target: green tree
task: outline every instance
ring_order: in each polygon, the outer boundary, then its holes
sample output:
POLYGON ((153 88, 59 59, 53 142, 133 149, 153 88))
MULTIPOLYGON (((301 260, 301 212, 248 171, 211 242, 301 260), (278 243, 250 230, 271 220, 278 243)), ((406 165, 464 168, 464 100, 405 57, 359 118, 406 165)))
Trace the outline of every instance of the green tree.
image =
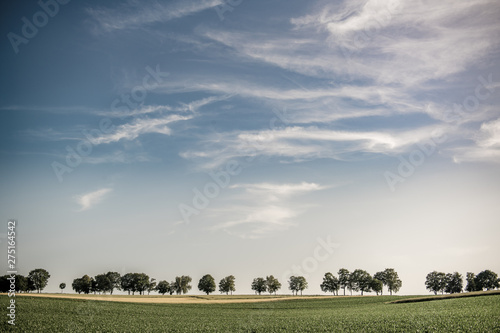
POLYGON ((171 287, 170 283, 164 280, 160 281, 159 281, 157 286, 156 289, 159 293, 163 295, 166 293, 170 293, 171 289, 171 287))
POLYGON ((7 279, 10 278, 10 275, 5 275, 0 277, 0 292, 5 293, 9 292, 10 288, 10 280, 7 279))
POLYGON ((271 295, 272 293, 276 294, 277 290, 279 290, 281 287, 282 286, 280 282, 272 275, 266 277, 266 284, 267 290, 271 295))
POLYGON ((34 283, 32 279, 29 276, 25 279, 27 279, 28 288, 27 289, 28 293, 36 290, 36 288, 34 283))
POLYGON ((29 291, 28 288, 28 278, 22 275, 16 275, 15 280, 16 291, 19 292, 25 292, 29 291))
POLYGON ((138 291, 142 296, 149 287, 151 282, 149 276, 144 273, 134 273, 133 277, 134 277, 133 283, 134 285, 134 291, 138 291))
POLYGON ((92 277, 91 280, 91 286, 90 291, 95 294, 99 291, 96 279, 92 277))
POLYGON ((462 292, 463 288, 463 279, 462 275, 455 271, 452 275, 451 273, 446 274, 446 283, 445 292, 450 293, 458 293, 462 292))
POLYGON ((120 282, 121 288, 123 291, 127 291, 130 296, 130 293, 134 291, 134 277, 133 273, 126 273, 122 278, 121 276, 120 282))
POLYGON ((109 287, 109 291, 112 296, 114 289, 116 289, 120 290, 121 288, 121 278, 119 273, 117 272, 110 272, 106 273, 106 275, 109 280, 110 284, 109 287))
POLYGON ((226 295, 233 292, 235 291, 235 277, 232 275, 230 275, 220 280, 219 285, 219 291, 222 293, 226 293, 226 295))
POLYGON ((147 289, 148 294, 149 296, 150 292, 156 290, 156 284, 157 286, 156 280, 155 278, 151 278, 149 281, 147 289))
POLYGON ((349 282, 350 276, 349 270, 345 269, 346 268, 341 268, 340 270, 339 268, 338 275, 339 285, 343 290, 344 297, 345 295, 346 286, 347 288, 349 286, 349 282))
POLYGON ((338 297, 338 291, 340 287, 339 284, 339 280, 332 273, 328 272, 329 273, 325 273, 322 284, 321 283, 320 287, 323 292, 331 292, 335 295, 336 292, 338 297))
POLYGON ((370 274, 364 270, 358 269, 357 269, 351 274, 350 279, 352 283, 352 289, 356 291, 361 291, 361 296, 365 292, 369 292, 371 287, 371 282, 372 278, 370 274))
POLYGON ((266 285, 266 280, 263 278, 259 277, 254 279, 251 285, 251 289, 253 290, 260 295, 261 295, 261 293, 266 291, 267 286, 266 285))
POLYGON ((173 284, 174 284, 174 289, 177 294, 180 295, 181 293, 186 294, 192 287, 190 284, 192 280, 192 278, 188 276, 180 276, 182 277, 177 276, 173 284))
POLYGON ((434 271, 433 271, 426 276, 426 280, 425 284, 427 289, 433 292, 434 292, 435 296, 440 290, 443 293, 446 286, 446 277, 445 273, 434 271))
POLYGON ((29 272, 28 277, 33 283, 36 290, 37 290, 39 294, 46 286, 50 277, 50 276, 49 272, 44 269, 38 268, 40 269, 35 269, 29 272))
POLYGON ((88 275, 84 275, 82 278, 78 278, 73 280, 72 286, 73 290, 79 294, 82 293, 89 294, 91 287, 92 280, 88 275))
POLYGON ((60 290, 61 288, 61 293, 63 293, 63 289, 67 288, 66 287, 66 283, 61 283, 59 286, 60 290))
POLYGON ((475 279, 475 283, 477 287, 477 290, 484 290, 482 289, 491 290, 500 287, 500 285, 497 274, 490 270, 484 270, 477 275, 475 279))
POLYGON ((291 276, 288 282, 289 282, 289 289, 297 295, 298 295, 298 291, 300 291, 302 296, 303 289, 304 290, 308 288, 308 284, 304 276, 291 276))
POLYGON ((373 278, 371 282, 370 288, 371 286, 372 291, 376 292, 377 296, 379 295, 379 291, 382 295, 383 283, 383 282, 375 278, 373 278))
POLYGON ((467 272, 466 274, 466 278, 467 284, 465 290, 468 292, 472 292, 477 291, 477 287, 475 284, 475 274, 471 272, 467 272))
POLYGON ((386 268, 384 271, 384 275, 385 281, 391 296, 392 292, 397 293, 400 289, 402 286, 402 282, 399 278, 398 273, 392 268, 386 268))
POLYGON ((106 293, 107 291, 111 291, 111 282, 109 278, 106 274, 99 274, 94 277, 95 282, 96 286, 96 291, 106 293))
MULTIPOLYGON (((379 272, 375 273, 373 277, 376 280, 378 280, 382 282, 382 284, 387 286, 387 281, 384 270, 379 272)), ((381 295, 383 295, 383 286, 380 290, 381 295)), ((375 292, 375 289, 374 290, 375 292)), ((377 294, 378 296, 378 293, 377 294)))
POLYGON ((208 295, 216 290, 216 284, 214 279, 210 274, 206 274, 199 280, 198 289, 203 292, 204 292, 208 295))

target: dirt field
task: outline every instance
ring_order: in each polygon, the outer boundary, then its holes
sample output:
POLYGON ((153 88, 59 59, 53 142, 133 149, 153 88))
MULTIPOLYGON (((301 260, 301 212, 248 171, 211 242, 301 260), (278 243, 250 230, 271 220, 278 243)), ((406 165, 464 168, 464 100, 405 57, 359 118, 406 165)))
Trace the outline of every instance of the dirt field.
POLYGON ((28 294, 16 294, 16 297, 22 296, 57 298, 91 300, 134 303, 177 304, 213 304, 236 303, 243 303, 266 302, 296 299, 327 298, 336 296, 267 296, 269 295, 257 296, 250 295, 236 296, 217 295, 209 296, 198 295, 186 296, 167 296, 153 295, 149 296, 145 295, 90 295, 68 294, 42 294, 30 293, 28 294))

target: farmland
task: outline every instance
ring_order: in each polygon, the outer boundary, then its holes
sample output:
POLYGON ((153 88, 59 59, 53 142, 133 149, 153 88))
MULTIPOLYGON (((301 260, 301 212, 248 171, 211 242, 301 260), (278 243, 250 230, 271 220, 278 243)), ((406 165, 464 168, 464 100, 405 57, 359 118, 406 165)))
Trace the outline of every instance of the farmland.
MULTIPOLYGON (((109 302, 81 299, 55 298, 27 296, 16 297, 17 308, 15 329, 6 323, 5 318, 0 326, 1 331, 42 332, 153 332, 161 331, 170 332, 330 332, 334 331, 351 332, 449 332, 454 331, 477 332, 500 332, 500 294, 487 296, 469 297, 396 304, 387 303, 409 297, 393 296, 338 297, 310 297, 296 298, 280 297, 279 300, 263 302, 217 303, 200 304, 196 303, 172 303, 168 304, 109 302)), ((195 296, 185 297, 209 300, 230 299, 230 296, 213 296, 206 298, 195 296)), ((8 297, 3 295, 0 297, 2 309, 7 306, 8 297)), ((255 300, 256 296, 232 296, 239 299, 255 300)), ((122 296, 133 301, 134 297, 122 296)), ((153 295, 152 300, 162 298, 153 295)))

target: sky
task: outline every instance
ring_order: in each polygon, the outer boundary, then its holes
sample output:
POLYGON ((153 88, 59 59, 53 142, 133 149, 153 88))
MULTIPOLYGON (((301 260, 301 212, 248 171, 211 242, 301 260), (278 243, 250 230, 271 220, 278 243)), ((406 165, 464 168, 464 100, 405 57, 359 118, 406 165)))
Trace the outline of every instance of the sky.
POLYGON ((17 219, 17 264, 20 275, 40 266, 52 274, 45 292, 51 292, 85 274, 143 272, 159 280, 172 281, 176 276, 191 275, 194 295, 200 277, 210 273, 217 281, 230 274, 236 277, 236 293, 248 294, 252 278, 274 275, 283 283, 282 294, 288 293, 286 279, 291 275, 304 275, 310 284, 306 294, 319 294, 323 274, 341 269, 363 269, 373 274, 386 268, 395 268, 404 284, 399 294, 425 294, 425 275, 433 270, 465 273, 490 269, 499 273, 500 233, 500 4, 493 0, 450 1, 410 0, 301 1, 297 0, 71 1, 40 1, 2 3, 0 63, 0 216, 4 226, 0 233, 0 247, 6 252, 7 220, 17 219))

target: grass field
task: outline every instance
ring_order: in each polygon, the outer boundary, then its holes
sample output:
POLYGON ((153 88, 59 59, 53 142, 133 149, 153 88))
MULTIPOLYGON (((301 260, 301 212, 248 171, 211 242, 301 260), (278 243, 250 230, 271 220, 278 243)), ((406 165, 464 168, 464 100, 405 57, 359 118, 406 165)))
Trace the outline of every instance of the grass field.
MULTIPOLYGON (((108 302, 78 299, 64 299, 27 296, 16 297, 16 328, 6 324, 7 318, 4 314, 0 328, 2 332, 16 331, 21 332, 500 332, 500 295, 443 299, 438 301, 392 304, 388 302, 404 298, 396 296, 341 297, 290 299, 284 297, 279 301, 251 303, 173 304, 159 304, 108 302)), ((3 294, 0 298, 2 309, 6 308, 8 300, 3 294)), ((237 296, 241 298, 255 299, 254 296, 237 296)))

